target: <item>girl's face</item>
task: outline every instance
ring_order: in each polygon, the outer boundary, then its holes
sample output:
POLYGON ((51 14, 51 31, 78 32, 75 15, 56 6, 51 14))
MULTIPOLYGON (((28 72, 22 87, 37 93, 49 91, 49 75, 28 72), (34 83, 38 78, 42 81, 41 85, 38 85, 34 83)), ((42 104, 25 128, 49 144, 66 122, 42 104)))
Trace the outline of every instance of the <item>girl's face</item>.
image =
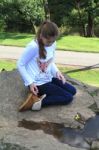
POLYGON ((44 38, 42 35, 41 37, 42 41, 45 47, 46 46, 50 46, 55 42, 56 38, 57 37, 44 38))

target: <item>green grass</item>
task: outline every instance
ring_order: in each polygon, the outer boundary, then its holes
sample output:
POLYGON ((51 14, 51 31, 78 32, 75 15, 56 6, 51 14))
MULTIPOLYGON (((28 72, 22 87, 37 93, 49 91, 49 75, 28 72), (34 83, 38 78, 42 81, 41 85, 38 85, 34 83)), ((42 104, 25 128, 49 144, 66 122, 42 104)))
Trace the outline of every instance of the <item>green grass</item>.
POLYGON ((12 60, 8 61, 10 60, 0 60, 0 72, 2 69, 6 69, 8 71, 12 70, 12 69, 16 68, 16 61, 12 60))
MULTIPOLYGON (((99 69, 93 69, 91 70, 81 71, 79 72, 69 73, 66 75, 70 75, 69 76, 82 82, 93 86, 99 87, 99 69)), ((75 68, 72 68, 68 67, 70 68, 66 67, 59 67, 62 72, 66 74, 66 72, 66 71, 74 69, 75 68)), ((76 67, 75 69, 77 69, 76 67)))
POLYGON ((3 32, 5 33, 0 33, 0 45, 5 45, 14 46, 23 47, 27 45, 33 38, 34 40, 34 37, 35 35, 24 33, 9 33, 3 32))
POLYGON ((99 38, 88 38, 77 36, 64 36, 66 37, 61 37, 58 41, 57 45, 58 47, 59 48, 72 51, 76 51, 80 52, 78 51, 85 52, 98 52, 99 54, 99 38))
MULTIPOLYGON (((69 76, 83 82, 84 83, 94 86, 95 86, 99 87, 99 69, 95 69, 91 70, 83 71, 72 73, 66 75, 70 75, 69 76)), ((12 60, 13 61, 9 60, 11 61, 5 60, 0 60, 0 70, 2 70, 4 68, 9 71, 10 70, 14 69, 15 67, 16 69, 16 61, 12 60)), ((64 73, 66 73, 66 71, 74 69, 74 67, 62 67, 58 66, 60 70, 64 73)), ((77 69, 76 67, 75 69, 77 69)))
MULTIPOLYGON (((89 52, 93 52, 97 53, 98 52, 99 54, 99 38, 88 38, 77 36, 62 36, 64 37, 59 37, 57 40, 57 49, 67 50, 72 51, 89 52)), ((29 43, 33 38, 34 40, 35 35, 23 33, 7 33, 3 32, 5 33, 0 33, 0 45, 4 45, 19 46, 23 47, 27 45, 27 43, 29 43)))

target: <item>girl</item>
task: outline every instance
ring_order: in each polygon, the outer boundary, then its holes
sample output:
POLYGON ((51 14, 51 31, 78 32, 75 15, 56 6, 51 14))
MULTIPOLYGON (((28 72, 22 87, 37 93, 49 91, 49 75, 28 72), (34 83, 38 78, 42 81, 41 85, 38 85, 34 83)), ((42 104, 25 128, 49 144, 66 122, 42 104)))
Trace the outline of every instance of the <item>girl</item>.
POLYGON ((36 40, 31 41, 27 46, 25 50, 22 55, 18 61, 17 66, 20 73, 24 81, 25 86, 29 86, 30 90, 33 94, 34 95, 39 96, 44 95, 43 97, 44 98, 40 98, 34 103, 33 103, 30 105, 30 109, 35 110, 40 110, 41 108, 42 107, 52 105, 66 105, 70 103, 73 99, 73 94, 74 96, 76 94, 76 90, 73 86, 66 82, 64 77, 57 67, 54 62, 55 53, 56 43, 55 41, 58 36, 58 28, 56 24, 50 21, 46 21, 42 23, 38 31, 36 40), (47 95, 45 96, 44 94, 45 94, 47 95))

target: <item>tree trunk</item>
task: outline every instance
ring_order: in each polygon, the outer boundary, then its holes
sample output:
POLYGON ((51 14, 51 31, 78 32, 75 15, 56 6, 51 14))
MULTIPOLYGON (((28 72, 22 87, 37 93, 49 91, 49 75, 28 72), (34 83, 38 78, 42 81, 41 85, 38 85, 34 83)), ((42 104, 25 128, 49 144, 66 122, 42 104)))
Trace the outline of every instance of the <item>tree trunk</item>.
POLYGON ((47 0, 43 0, 43 4, 45 13, 45 20, 50 20, 50 13, 48 5, 48 1, 47 0))
POLYGON ((87 37, 93 37, 94 35, 94 21, 92 16, 90 12, 88 12, 88 20, 87 33, 87 37))
POLYGON ((85 37, 87 33, 86 32, 85 26, 83 22, 80 10, 80 1, 75 0, 76 7, 78 11, 78 14, 80 22, 82 27, 83 33, 83 34, 85 37))
POLYGON ((33 21, 30 19, 31 24, 32 26, 32 30, 33 34, 36 34, 36 27, 33 21))

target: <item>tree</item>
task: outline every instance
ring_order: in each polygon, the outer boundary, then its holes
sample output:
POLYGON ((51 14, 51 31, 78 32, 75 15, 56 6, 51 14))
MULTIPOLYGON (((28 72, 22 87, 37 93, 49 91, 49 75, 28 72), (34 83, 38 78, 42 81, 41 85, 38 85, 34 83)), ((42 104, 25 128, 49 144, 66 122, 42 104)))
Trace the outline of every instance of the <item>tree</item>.
POLYGON ((84 33, 84 35, 90 37, 94 36, 94 22, 95 18, 99 15, 99 1, 97 0, 87 0, 89 1, 85 0, 75 0, 76 7, 78 11, 80 20, 82 24, 83 29, 84 33), (83 14, 86 15, 87 15, 87 19, 85 23, 82 21, 83 16, 80 15, 83 15, 80 13, 85 12, 83 14), (85 24, 87 28, 87 30, 84 30, 85 28, 85 24))
POLYGON ((65 25, 64 24, 64 20, 66 21, 65 23, 73 27, 74 27, 74 23, 79 29, 79 26, 81 26, 83 33, 84 36, 88 36, 89 37, 94 36, 94 26, 96 22, 97 18, 99 15, 99 0, 71 0, 73 1, 67 0, 48 0, 49 7, 50 11, 51 20, 55 21, 59 26, 65 25))
POLYGON ((45 15, 45 20, 50 20, 50 13, 49 9, 48 2, 47 0, 43 0, 43 4, 45 15))
POLYGON ((27 19, 26 20, 30 21, 36 33, 36 29, 35 26, 40 24, 41 21, 44 20, 44 14, 43 1, 41 0, 35 1, 37 0, 23 0, 24 2, 24 6, 22 1, 21 12, 25 15, 23 16, 27 19))
POLYGON ((21 32, 27 31, 31 31, 31 29, 33 29, 35 33, 35 26, 40 24, 41 21, 44 20, 44 13, 43 0, 2 0, 2 2, 0 2, 0 14, 6 23, 7 25, 7 30, 9 30, 13 28, 14 30, 23 31, 21 32))
POLYGON ((70 0, 48 0, 48 4, 50 13, 50 17, 52 21, 56 22, 59 27, 63 24, 63 18, 66 17, 64 18, 68 17, 71 11, 71 9, 72 9, 70 4, 69 3, 70 0))

